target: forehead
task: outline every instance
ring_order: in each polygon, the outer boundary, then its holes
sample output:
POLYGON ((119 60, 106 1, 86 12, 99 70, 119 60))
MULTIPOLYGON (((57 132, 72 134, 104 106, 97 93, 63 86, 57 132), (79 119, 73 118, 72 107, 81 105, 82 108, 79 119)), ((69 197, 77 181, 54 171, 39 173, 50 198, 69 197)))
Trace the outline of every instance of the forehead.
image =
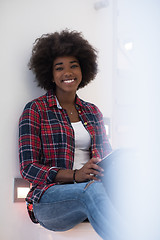
POLYGON ((54 61, 53 63, 54 65, 58 63, 64 64, 63 63, 65 64, 66 63, 78 62, 77 58, 73 56, 63 56, 61 57, 57 57, 54 61))

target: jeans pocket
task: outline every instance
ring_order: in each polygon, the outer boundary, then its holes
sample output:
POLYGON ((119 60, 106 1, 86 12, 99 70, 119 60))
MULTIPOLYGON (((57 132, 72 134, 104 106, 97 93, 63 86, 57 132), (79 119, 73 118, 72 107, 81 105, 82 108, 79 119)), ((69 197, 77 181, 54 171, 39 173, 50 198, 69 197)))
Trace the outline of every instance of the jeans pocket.
POLYGON ((84 193, 90 185, 96 181, 92 180, 90 181, 86 184, 84 188, 84 193))

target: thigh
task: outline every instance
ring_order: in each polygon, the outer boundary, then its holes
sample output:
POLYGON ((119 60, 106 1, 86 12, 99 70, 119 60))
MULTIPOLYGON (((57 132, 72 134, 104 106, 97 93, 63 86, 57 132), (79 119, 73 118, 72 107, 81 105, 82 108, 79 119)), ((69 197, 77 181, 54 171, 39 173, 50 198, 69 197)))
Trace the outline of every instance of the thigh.
POLYGON ((55 185, 47 189, 43 195, 40 200, 40 203, 53 203, 59 201, 72 200, 76 200, 80 198, 83 193, 84 190, 87 184, 88 183, 79 183, 75 184, 71 184, 55 185))
POLYGON ((41 199, 39 203, 37 203, 33 204, 34 213, 41 225, 48 229, 55 231, 64 231, 70 229, 87 218, 85 204, 80 200, 86 183, 81 183, 83 184, 74 184, 56 185, 49 188, 44 194, 41 199))

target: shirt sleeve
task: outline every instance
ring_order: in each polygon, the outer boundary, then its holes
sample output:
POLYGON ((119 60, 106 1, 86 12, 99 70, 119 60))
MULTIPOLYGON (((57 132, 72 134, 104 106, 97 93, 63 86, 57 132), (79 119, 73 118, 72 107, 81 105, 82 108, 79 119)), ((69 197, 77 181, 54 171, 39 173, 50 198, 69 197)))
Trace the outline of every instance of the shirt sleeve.
POLYGON ((40 132, 41 126, 41 117, 38 110, 36 103, 32 102, 27 104, 20 118, 19 123, 19 149, 20 171, 23 178, 27 180, 33 184, 41 184, 54 182, 54 179, 59 169, 53 166, 52 167, 41 164, 42 155, 41 142, 40 132))

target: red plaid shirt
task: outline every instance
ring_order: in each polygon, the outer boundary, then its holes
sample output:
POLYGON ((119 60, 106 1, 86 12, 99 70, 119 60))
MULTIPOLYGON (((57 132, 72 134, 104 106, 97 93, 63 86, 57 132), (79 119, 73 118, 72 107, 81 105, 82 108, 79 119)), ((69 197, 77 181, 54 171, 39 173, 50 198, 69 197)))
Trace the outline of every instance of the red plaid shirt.
MULTIPOLYGON (((67 112, 58 105, 52 90, 50 90, 44 95, 28 103, 25 108, 20 118, 19 127, 19 147, 20 169, 22 177, 32 183, 32 187, 26 198, 27 202, 31 203, 34 202, 38 202, 45 190, 49 187, 55 184, 54 181, 56 175, 59 169, 72 169, 74 160, 74 152, 75 146, 74 135, 74 131, 71 125, 67 112)), ((111 152, 111 148, 106 136, 102 115, 98 108, 94 105, 80 100, 77 95, 76 100, 76 108, 79 114, 80 119, 91 136, 91 147, 90 149, 91 157, 98 157, 102 158, 111 152)))

